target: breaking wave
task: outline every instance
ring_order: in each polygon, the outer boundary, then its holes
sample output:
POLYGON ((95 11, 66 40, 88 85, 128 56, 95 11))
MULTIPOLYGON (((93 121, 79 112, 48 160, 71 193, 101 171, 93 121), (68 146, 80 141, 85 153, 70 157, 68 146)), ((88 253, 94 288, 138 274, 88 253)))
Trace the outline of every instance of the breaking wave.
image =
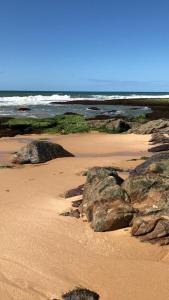
POLYGON ((148 95, 144 94, 144 95, 139 94, 123 95, 118 94, 116 95, 106 95, 101 94, 95 95, 89 94, 91 95, 82 95, 82 96, 63 94, 65 95, 56 94, 52 94, 54 95, 39 95, 19 96, 8 96, 0 97, 0 106, 23 106, 28 105, 26 106, 33 105, 48 105, 52 104, 52 102, 64 102, 76 100, 115 100, 120 99, 118 100, 129 99, 143 99, 150 98, 148 99, 163 98, 169 98, 169 95, 148 95))

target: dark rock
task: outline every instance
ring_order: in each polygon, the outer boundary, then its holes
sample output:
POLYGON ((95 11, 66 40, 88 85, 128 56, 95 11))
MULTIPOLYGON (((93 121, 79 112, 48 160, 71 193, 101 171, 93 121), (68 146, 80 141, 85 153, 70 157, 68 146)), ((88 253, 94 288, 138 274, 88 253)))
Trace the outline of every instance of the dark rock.
POLYGON ((82 199, 80 200, 76 200, 72 202, 72 207, 76 207, 77 208, 78 206, 79 208, 82 203, 82 199))
POLYGON ((161 144, 163 145, 156 146, 149 149, 148 148, 148 152, 157 152, 168 151, 169 149, 169 144, 161 144))
POLYGON ((101 109, 97 107, 89 107, 88 110, 100 111, 99 110, 101 109))
POLYGON ((25 112, 26 111, 30 111, 32 109, 25 107, 21 107, 16 110, 18 111, 25 112))
POLYGON ((77 209, 74 210, 70 209, 72 210, 59 214, 62 216, 67 216, 77 218, 79 219, 80 217, 80 211, 77 209))
POLYGON ((66 112, 62 115, 72 115, 83 116, 81 114, 73 112, 66 112))
POLYGON ((87 289, 85 289, 77 288, 73 290, 63 295, 62 294, 62 299, 65 300, 99 300, 100 297, 99 296, 96 292, 91 291, 87 289))
POLYGON ((82 195, 83 194, 84 184, 80 185, 76 188, 68 190, 65 194, 64 197, 67 198, 74 197, 75 196, 82 195))
POLYGON ((146 242, 157 243, 161 245, 165 245, 169 244, 169 219, 165 217, 156 217, 152 217, 136 218, 133 223, 132 230, 131 232, 133 236, 141 237, 140 238, 141 241, 146 242))
POLYGON ((31 164, 43 163, 56 158, 63 157, 72 157, 73 155, 62 147, 61 145, 52 143, 45 141, 36 140, 31 142, 22 148, 14 155, 13 162, 16 163, 20 164, 33 163, 31 164))
POLYGON ((18 134, 20 134, 20 131, 18 130, 13 129, 9 128, 0 128, 0 138, 3 137, 13 137, 17 135, 18 134))
POLYGON ((102 114, 101 115, 97 115, 90 117, 89 117, 85 120, 90 121, 99 120, 103 121, 102 120, 104 121, 105 120, 111 120, 112 118, 113 117, 108 115, 102 114))

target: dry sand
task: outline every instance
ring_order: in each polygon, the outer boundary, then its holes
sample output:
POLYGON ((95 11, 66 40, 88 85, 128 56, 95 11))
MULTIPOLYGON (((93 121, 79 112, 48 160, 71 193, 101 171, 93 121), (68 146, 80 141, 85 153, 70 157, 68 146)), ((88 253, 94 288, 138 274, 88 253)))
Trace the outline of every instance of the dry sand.
MULTIPOLYGON (((127 161, 131 159, 149 155, 147 152, 149 136, 135 135, 112 135, 96 133, 63 136, 51 135, 35 136, 19 136, 15 138, 0 138, 0 162, 7 162, 11 157, 11 152, 15 151, 30 139, 41 138, 47 138, 59 143, 77 156, 73 158, 63 158, 54 160, 42 165, 34 166, 29 165, 13 169, 0 169, 0 189, 1 193, 0 204, 0 300, 34 300, 60 298, 62 293, 77 286, 81 286, 94 290, 100 294, 102 300, 165 300, 169 298, 169 287, 168 283, 169 271, 169 248, 140 243, 137 239, 130 237, 130 229, 104 233, 95 233, 90 229, 89 224, 73 218, 59 216, 59 213, 70 207, 71 201, 63 199, 61 195, 67 190, 85 182, 85 177, 79 175, 81 171, 96 165, 103 166, 117 166, 125 168, 135 167, 141 161, 127 161)), ((127 173, 120 174, 126 178, 127 173)))

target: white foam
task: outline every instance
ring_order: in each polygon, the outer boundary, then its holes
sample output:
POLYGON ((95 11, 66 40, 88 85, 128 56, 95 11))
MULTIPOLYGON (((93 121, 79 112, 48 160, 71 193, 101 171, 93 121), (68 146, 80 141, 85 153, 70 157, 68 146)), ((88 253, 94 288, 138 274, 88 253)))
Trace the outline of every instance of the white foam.
POLYGON ((76 100, 114 100, 119 99, 117 100, 130 99, 146 99, 146 98, 150 99, 161 98, 161 99, 165 98, 169 98, 169 95, 143 95, 133 94, 128 96, 116 95, 92 95, 89 97, 83 97, 85 98, 78 97, 74 97, 70 95, 63 95, 55 94, 50 96, 44 95, 46 96, 42 95, 20 96, 2 97, 0 97, 0 107, 5 106, 19 106, 40 105, 48 105, 52 103, 53 102, 64 102, 76 100))

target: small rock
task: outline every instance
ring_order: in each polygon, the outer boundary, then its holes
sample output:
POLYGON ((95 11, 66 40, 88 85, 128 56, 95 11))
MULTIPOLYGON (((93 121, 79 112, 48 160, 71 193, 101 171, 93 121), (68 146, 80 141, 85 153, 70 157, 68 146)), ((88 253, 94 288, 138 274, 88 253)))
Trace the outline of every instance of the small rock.
POLYGON ((89 107, 88 110, 100 111, 99 110, 101 109, 97 107, 89 107))
POLYGON ((82 195, 83 194, 84 184, 80 185, 76 188, 68 190, 65 194, 64 197, 66 198, 70 198, 75 196, 82 195))
POLYGON ((62 299, 65 300, 99 300, 100 297, 99 296, 96 292, 91 291, 87 289, 84 289, 78 288, 76 289, 75 289, 63 295, 62 294, 62 299))
POLYGON ((72 207, 80 207, 81 203, 82 205, 82 200, 76 200, 72 202, 72 207))
POLYGON ((21 107, 16 110, 23 112, 32 110, 31 109, 26 107, 25 107, 21 107))
POLYGON ((156 146, 149 149, 148 148, 148 152, 157 152, 168 151, 169 149, 169 144, 161 144, 163 145, 156 146))
POLYGON ((78 209, 74 209, 76 210, 72 210, 59 214, 62 216, 67 216, 77 218, 79 219, 80 217, 80 213, 78 209))

